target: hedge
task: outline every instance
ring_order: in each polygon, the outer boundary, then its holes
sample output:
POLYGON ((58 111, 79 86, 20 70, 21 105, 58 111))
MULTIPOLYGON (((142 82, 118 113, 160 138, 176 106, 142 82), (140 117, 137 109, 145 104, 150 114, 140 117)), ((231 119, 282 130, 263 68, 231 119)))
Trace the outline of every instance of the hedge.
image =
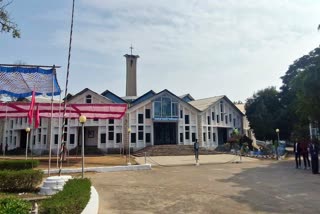
POLYGON ((0 163, 0 170, 19 170, 30 169, 39 165, 39 160, 1 160, 0 163))
POLYGON ((42 182, 43 176, 43 171, 39 170, 35 170, 29 169, 27 170, 22 170, 16 171, 6 170, 0 171, 0 191, 9 192, 32 191, 34 191, 38 185, 42 182))
POLYGON ((81 213, 86 206, 90 198, 91 182, 88 178, 84 179, 72 179, 67 182, 64 186, 63 190, 54 195, 48 199, 43 201, 40 205, 40 213, 57 214, 77 214, 81 213))
POLYGON ((30 202, 24 201, 24 200, 12 197, 7 197, 9 198, 1 198, 0 201, 0 214, 29 214, 29 212, 32 206, 30 202))

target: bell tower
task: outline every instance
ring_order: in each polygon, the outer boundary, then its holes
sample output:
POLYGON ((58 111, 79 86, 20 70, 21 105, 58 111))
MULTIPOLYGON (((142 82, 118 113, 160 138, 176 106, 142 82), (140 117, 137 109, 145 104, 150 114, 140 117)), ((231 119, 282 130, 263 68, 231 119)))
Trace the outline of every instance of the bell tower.
POLYGON ((140 57, 137 55, 133 55, 132 52, 133 48, 131 44, 130 50, 131 49, 131 55, 127 54, 123 56, 126 57, 126 96, 137 96, 137 59, 140 57))

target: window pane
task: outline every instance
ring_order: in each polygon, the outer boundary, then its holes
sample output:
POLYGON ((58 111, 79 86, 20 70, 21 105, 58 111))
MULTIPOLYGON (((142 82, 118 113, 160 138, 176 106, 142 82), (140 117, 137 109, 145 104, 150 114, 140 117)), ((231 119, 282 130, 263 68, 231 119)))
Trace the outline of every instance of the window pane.
POLYGON ((150 119, 151 118, 150 109, 145 109, 145 115, 146 119, 150 119))
POLYGON ((180 133, 180 142, 183 142, 183 133, 180 133))
POLYGON ((121 143, 122 139, 122 133, 117 133, 116 136, 116 143, 121 143))
POLYGON ((59 138, 58 134, 54 135, 54 144, 58 144, 59 138))
POLYGON ((162 100, 162 117, 171 117, 171 99, 166 97, 163 97, 162 100))
POLYGON ((195 142, 196 138, 196 133, 192 133, 192 142, 195 142))
POLYGON ((172 117, 178 117, 178 103, 172 103, 172 117))
POLYGON ((143 140, 144 132, 143 131, 139 131, 138 134, 138 140, 143 140))
POLYGON ((161 117, 161 102, 154 102, 154 116, 157 117, 161 117))
POLYGON ((108 134, 108 140, 114 140, 114 132, 113 131, 109 131, 108 134))
POLYGON ((136 143, 136 133, 131 133, 131 143, 136 143))
POLYGON ((150 133, 146 133, 146 143, 150 143, 151 141, 151 134, 150 133))
POLYGON ((102 143, 106 143, 106 134, 105 133, 101 133, 100 136, 100 142, 102 143))
POLYGON ((70 144, 74 144, 75 142, 75 134, 70 134, 70 144))
POLYGON ((138 114, 138 123, 141 124, 143 123, 143 114, 138 114))
POLYGON ((185 115, 185 124, 189 124, 189 115, 185 115))

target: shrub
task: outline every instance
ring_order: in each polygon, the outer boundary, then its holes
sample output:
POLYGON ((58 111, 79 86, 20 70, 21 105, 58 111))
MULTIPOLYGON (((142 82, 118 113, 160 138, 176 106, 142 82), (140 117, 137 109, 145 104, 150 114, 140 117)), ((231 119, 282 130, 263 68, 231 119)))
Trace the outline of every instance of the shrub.
POLYGON ((87 204, 90 198, 90 194, 91 182, 89 179, 72 179, 67 182, 64 186, 63 190, 52 196, 51 198, 44 201, 40 204, 40 213, 61 214, 77 214, 81 213, 87 204))
POLYGON ((18 170, 31 169, 33 167, 37 167, 39 164, 39 160, 1 160, 0 163, 0 170, 18 170))
POLYGON ((34 191, 36 187, 36 186, 40 184, 43 178, 43 172, 40 170, 33 170, 30 169, 26 170, 22 170, 16 171, 6 170, 0 171, 0 191, 10 192, 29 191, 34 191))
POLYGON ((9 198, 4 198, 0 199, 0 214, 9 214, 7 213, 14 214, 29 214, 29 212, 31 208, 31 203, 17 198, 11 197, 7 197, 9 198))

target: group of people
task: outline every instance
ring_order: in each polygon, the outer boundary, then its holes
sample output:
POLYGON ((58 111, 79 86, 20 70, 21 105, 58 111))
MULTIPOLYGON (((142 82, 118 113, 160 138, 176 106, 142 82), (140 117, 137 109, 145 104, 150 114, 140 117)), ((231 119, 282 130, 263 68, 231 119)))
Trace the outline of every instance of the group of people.
POLYGON ((302 155, 304 165, 304 169, 310 168, 311 166, 312 170, 313 175, 314 174, 318 174, 319 172, 319 159, 318 154, 319 156, 319 151, 318 144, 313 140, 310 144, 307 140, 304 140, 300 141, 296 141, 294 144, 294 152, 295 156, 296 168, 301 168, 301 157, 302 155), (310 154, 311 159, 311 163, 310 165, 309 155, 310 154))

